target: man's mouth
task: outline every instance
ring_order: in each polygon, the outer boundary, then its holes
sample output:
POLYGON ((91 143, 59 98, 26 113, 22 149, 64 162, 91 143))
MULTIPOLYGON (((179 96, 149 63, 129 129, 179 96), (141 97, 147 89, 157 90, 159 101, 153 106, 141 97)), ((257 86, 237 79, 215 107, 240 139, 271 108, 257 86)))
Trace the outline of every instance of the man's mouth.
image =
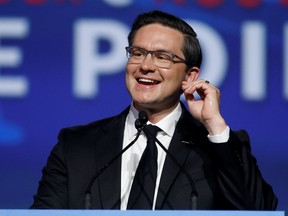
POLYGON ((140 84, 149 85, 153 85, 158 84, 161 82, 154 80, 142 78, 139 78, 138 80, 137 78, 137 82, 140 84))

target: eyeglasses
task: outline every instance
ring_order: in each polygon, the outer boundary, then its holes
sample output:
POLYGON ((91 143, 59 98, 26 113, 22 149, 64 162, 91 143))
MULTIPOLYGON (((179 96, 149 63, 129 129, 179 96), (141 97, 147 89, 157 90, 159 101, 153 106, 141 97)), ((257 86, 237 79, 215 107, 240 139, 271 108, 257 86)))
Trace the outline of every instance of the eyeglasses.
POLYGON ((186 65, 186 60, 180 57, 175 54, 165 51, 158 50, 154 51, 150 51, 139 47, 135 47, 131 46, 125 48, 127 53, 127 59, 128 57, 130 63, 137 64, 141 64, 148 54, 151 54, 153 61, 154 64, 158 67, 167 69, 171 68, 172 64, 177 63, 185 63, 186 65), (178 61, 173 60, 177 57, 178 61))

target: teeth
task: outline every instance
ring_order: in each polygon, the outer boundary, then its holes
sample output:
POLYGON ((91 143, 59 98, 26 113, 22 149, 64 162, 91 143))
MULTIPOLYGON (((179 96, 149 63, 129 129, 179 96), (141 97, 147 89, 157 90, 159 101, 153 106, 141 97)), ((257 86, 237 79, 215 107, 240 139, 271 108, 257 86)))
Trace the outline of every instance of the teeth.
POLYGON ((140 82, 154 83, 154 81, 149 79, 140 78, 139 81, 140 82))

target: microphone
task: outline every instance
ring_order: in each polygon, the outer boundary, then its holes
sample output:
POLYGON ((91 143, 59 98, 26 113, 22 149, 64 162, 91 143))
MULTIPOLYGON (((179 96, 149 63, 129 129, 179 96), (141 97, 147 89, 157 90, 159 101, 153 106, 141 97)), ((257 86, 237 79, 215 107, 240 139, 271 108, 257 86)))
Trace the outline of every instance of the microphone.
POLYGON ((140 111, 138 114, 138 119, 136 119, 135 124, 135 126, 138 131, 141 130, 139 131, 143 130, 143 129, 146 124, 148 120, 148 116, 146 112, 144 111, 140 111))
POLYGON ((180 169, 182 173, 186 176, 190 184, 191 188, 191 192, 190 199, 191 209, 193 210, 197 210, 198 194, 197 190, 196 189, 195 184, 191 176, 179 163, 176 159, 164 146, 156 137, 157 136, 153 136, 148 128, 145 127, 146 126, 145 124, 143 129, 143 130, 147 137, 147 133, 149 133, 149 135, 153 137, 154 140, 165 152, 173 161, 180 169))
POLYGON ((90 180, 86 190, 85 192, 84 201, 84 209, 90 209, 91 207, 92 196, 91 191, 92 186, 95 181, 111 164, 127 150, 137 141, 139 137, 141 132, 144 128, 148 120, 148 117, 146 112, 144 111, 140 111, 138 115, 138 119, 135 120, 135 128, 137 129, 137 133, 135 138, 121 151, 115 156, 99 170, 97 172, 90 180))

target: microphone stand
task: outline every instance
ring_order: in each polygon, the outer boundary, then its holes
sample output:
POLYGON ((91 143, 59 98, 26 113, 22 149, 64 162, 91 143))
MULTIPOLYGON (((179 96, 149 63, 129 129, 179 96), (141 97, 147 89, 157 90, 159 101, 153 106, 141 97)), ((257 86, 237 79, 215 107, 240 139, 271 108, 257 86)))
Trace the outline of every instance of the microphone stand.
POLYGON ((138 131, 136 137, 121 151, 107 163, 99 170, 97 172, 90 180, 84 195, 84 209, 90 209, 91 207, 91 203, 92 199, 91 190, 92 186, 95 181, 111 164, 118 158, 128 149, 136 142, 140 135, 148 119, 146 112, 143 116, 143 112, 140 112, 139 115, 139 120, 138 118, 135 122, 135 126, 138 131))

